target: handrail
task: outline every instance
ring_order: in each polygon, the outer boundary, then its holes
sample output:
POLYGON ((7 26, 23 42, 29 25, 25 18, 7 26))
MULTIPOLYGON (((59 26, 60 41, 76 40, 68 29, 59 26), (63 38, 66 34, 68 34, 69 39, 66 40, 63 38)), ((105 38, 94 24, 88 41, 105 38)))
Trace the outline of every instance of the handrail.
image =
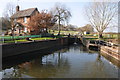
MULTIPOLYGON (((40 35, 27 35, 25 36, 14 36, 14 39, 21 39, 29 37, 29 38, 40 37, 42 36, 40 35)), ((0 39, 9 40, 13 39, 13 36, 1 36, 0 39)))

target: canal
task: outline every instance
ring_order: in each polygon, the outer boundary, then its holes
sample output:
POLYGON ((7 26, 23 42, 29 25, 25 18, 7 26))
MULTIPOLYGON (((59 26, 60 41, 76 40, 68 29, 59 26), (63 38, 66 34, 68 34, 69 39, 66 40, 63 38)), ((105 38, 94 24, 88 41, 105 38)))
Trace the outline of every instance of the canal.
POLYGON ((97 52, 87 50, 86 48, 81 45, 73 44, 75 45, 67 46, 65 48, 54 51, 47 52, 45 55, 40 55, 40 52, 37 52, 37 54, 31 53, 33 54, 17 56, 16 59, 14 56, 14 59, 8 59, 4 60, 3 64, 3 68, 2 72, 3 74, 3 78, 118 78, 118 69, 120 68, 114 65, 102 56, 97 52))

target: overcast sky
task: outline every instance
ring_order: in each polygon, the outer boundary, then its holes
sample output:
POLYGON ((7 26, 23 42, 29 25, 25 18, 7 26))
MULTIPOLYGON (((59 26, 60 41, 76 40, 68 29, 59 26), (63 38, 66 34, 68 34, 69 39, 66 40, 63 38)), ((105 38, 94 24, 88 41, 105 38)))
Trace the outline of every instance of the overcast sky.
MULTIPOLYGON (((72 16, 69 23, 75 25, 79 27, 83 26, 87 24, 89 24, 88 20, 86 19, 84 11, 85 7, 85 6, 89 5, 89 2, 93 2, 94 0, 1 0, 0 3, 1 1, 0 8, 0 15, 1 17, 4 11, 6 6, 9 2, 15 5, 16 7, 17 3, 20 7, 20 10, 23 10, 29 8, 33 8, 37 7, 39 11, 44 10, 42 9, 47 9, 49 10, 54 7, 55 3, 58 2, 59 2, 66 5, 67 8, 69 8, 72 14, 72 16)), ((115 1, 119 1, 117 0, 112 0, 115 1)), ((114 30, 115 32, 117 29, 115 31, 115 27, 114 30)), ((95 0, 97 1, 98 1, 100 0, 95 0)), ((108 29, 107 31, 109 31, 108 29)))

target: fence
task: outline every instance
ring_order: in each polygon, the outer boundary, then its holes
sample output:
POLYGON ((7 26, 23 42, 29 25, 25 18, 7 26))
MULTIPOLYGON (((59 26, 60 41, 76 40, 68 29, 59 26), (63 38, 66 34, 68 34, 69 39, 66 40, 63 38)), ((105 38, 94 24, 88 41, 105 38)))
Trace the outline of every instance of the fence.
POLYGON ((1 35, 0 40, 6 40, 19 39, 23 39, 28 37, 31 38, 41 37, 41 35, 27 35, 25 36, 2 36, 1 35))

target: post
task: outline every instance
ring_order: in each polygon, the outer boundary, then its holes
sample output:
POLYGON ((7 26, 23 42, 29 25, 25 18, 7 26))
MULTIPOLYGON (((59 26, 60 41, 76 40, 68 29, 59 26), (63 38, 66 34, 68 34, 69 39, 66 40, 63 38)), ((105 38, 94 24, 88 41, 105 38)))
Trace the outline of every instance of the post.
POLYGON ((14 28, 12 28, 12 38, 14 42, 14 28))
POLYGON ((4 34, 2 34, 2 43, 4 43, 4 34))

